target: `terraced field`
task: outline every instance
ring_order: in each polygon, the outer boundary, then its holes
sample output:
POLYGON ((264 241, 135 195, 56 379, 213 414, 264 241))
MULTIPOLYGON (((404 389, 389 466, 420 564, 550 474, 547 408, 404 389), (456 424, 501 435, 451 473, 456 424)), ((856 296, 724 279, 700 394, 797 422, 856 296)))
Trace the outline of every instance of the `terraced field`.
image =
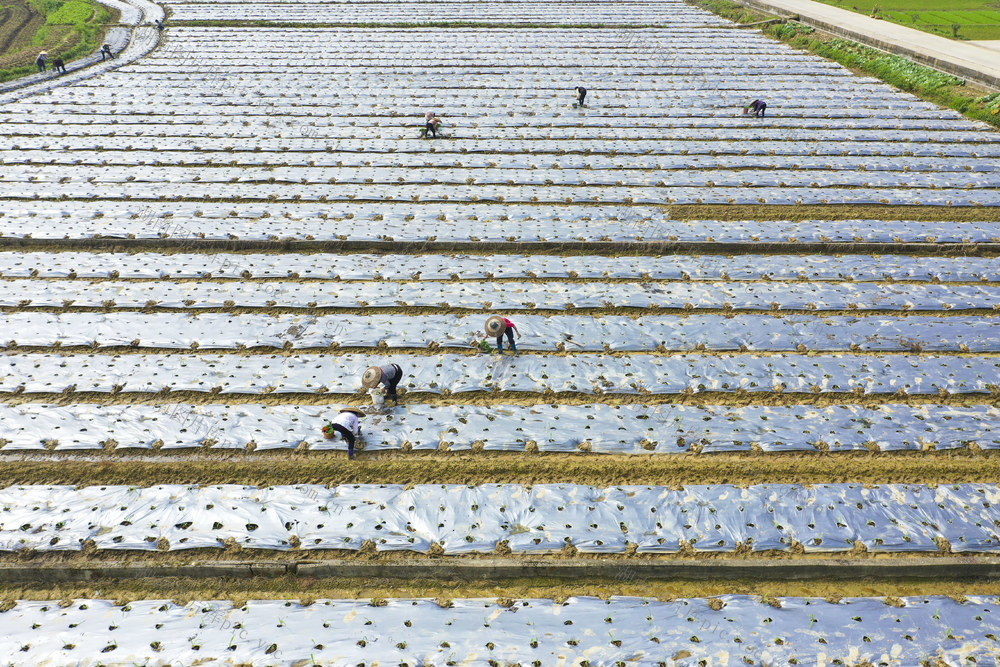
POLYGON ((171 22, 155 51, 142 55, 156 33, 142 30, 116 66, 8 95, 0 109, 0 480, 0 653, 12 664, 357 664, 986 665, 1000 661, 999 597, 1000 301, 1000 135, 981 125, 673 0, 642 2, 287 2, 169 3, 171 22), (388 362, 404 369, 400 405, 375 410, 359 381, 364 368, 388 362), (356 459, 320 428, 347 404, 368 409, 356 459), (475 347, 491 314, 512 318, 522 334, 516 355, 489 355, 475 347), (443 138, 417 137, 428 109, 443 117, 443 138), (766 96, 768 117, 745 116, 741 106, 766 96), (589 88, 586 108, 573 105, 576 84, 589 88))

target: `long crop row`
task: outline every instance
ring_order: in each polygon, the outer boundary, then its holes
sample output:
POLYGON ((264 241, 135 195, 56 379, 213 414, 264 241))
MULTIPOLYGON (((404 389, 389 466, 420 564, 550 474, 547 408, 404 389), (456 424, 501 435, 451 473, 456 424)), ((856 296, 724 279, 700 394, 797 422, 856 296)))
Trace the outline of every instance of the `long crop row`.
MULTIPOLYGON (((366 452, 397 450, 432 451, 587 452, 611 454, 710 454, 724 452, 884 452, 974 449, 987 452, 1000 449, 1000 413, 996 407, 886 404, 870 407, 844 404, 821 408, 807 405, 734 407, 722 405, 504 405, 433 405, 414 403, 396 409, 377 412, 366 417, 361 449, 366 452)), ((320 429, 338 407, 329 405, 186 404, 182 403, 137 405, 77 404, 69 406, 27 403, 0 407, 2 452, 159 452, 206 453, 279 450, 347 451, 343 440, 324 441, 320 429)))
POLYGON ((798 545, 807 552, 843 552, 858 548, 887 552, 1000 552, 1000 540, 991 509, 1000 499, 996 485, 831 485, 687 486, 681 490, 648 486, 604 487, 540 484, 529 487, 518 485, 429 485, 281 486, 261 488, 226 485, 207 487, 10 487, 0 491, 0 551, 29 549, 49 551, 81 550, 86 541, 103 550, 166 550, 224 547, 230 539, 243 548, 285 550, 292 548, 357 551, 368 540, 380 551, 439 551, 451 555, 492 552, 500 545, 520 553, 560 552, 567 544, 584 553, 625 553, 629 543, 640 553, 672 553, 685 548, 713 552, 735 551, 740 545, 756 551, 787 551, 798 545))

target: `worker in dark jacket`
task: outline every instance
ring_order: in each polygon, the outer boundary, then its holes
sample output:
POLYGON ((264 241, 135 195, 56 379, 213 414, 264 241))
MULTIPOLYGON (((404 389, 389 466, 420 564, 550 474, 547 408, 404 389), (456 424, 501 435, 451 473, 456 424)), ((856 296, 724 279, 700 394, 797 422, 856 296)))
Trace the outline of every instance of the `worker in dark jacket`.
POLYGON ((754 117, 764 117, 767 104, 763 100, 757 99, 744 108, 744 113, 753 112, 754 117))
POLYGON ((389 364, 381 366, 373 366, 367 369, 362 376, 362 386, 366 389, 372 389, 380 384, 384 386, 387 399, 391 399, 398 404, 398 397, 397 388, 402 378, 402 371, 400 366, 396 364, 389 364))
POLYGON ((575 91, 578 97, 578 106, 584 106, 585 100, 587 93, 587 89, 581 86, 575 87, 575 91))
POLYGON ((425 116, 425 126, 421 132, 421 137, 426 138, 429 136, 436 138, 437 136, 438 128, 441 122, 440 118, 438 118, 434 112, 427 112, 425 116))

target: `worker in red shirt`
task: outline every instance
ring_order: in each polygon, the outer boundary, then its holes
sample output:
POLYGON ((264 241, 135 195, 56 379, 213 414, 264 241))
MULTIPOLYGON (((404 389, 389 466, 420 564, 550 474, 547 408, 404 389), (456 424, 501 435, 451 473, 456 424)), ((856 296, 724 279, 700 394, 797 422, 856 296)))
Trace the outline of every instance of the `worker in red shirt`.
POLYGON ((506 334, 511 349, 514 354, 517 354, 516 345, 514 339, 514 333, 516 333, 518 338, 521 336, 515 324, 508 319, 503 317, 500 318, 505 327, 496 337, 497 350, 501 355, 503 352, 503 339, 506 334))

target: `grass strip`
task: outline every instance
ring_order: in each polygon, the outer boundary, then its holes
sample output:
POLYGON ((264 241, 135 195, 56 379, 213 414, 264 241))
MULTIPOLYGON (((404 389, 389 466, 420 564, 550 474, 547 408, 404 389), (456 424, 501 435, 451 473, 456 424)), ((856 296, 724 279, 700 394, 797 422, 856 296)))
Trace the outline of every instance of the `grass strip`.
POLYGON ((556 454, 482 452, 422 455, 397 451, 361 454, 354 460, 347 460, 345 452, 324 452, 322 457, 294 452, 246 460, 241 452, 214 459, 155 461, 138 459, 86 461, 68 460, 0 460, 0 485, 127 485, 147 487, 162 484, 234 484, 266 486, 304 484, 404 484, 563 483, 612 485, 633 484, 676 486, 695 484, 729 484, 747 486, 766 482, 813 484, 836 483, 882 484, 887 483, 938 484, 994 482, 1000 478, 1000 455, 966 450, 954 452, 816 453, 630 455, 556 454))

